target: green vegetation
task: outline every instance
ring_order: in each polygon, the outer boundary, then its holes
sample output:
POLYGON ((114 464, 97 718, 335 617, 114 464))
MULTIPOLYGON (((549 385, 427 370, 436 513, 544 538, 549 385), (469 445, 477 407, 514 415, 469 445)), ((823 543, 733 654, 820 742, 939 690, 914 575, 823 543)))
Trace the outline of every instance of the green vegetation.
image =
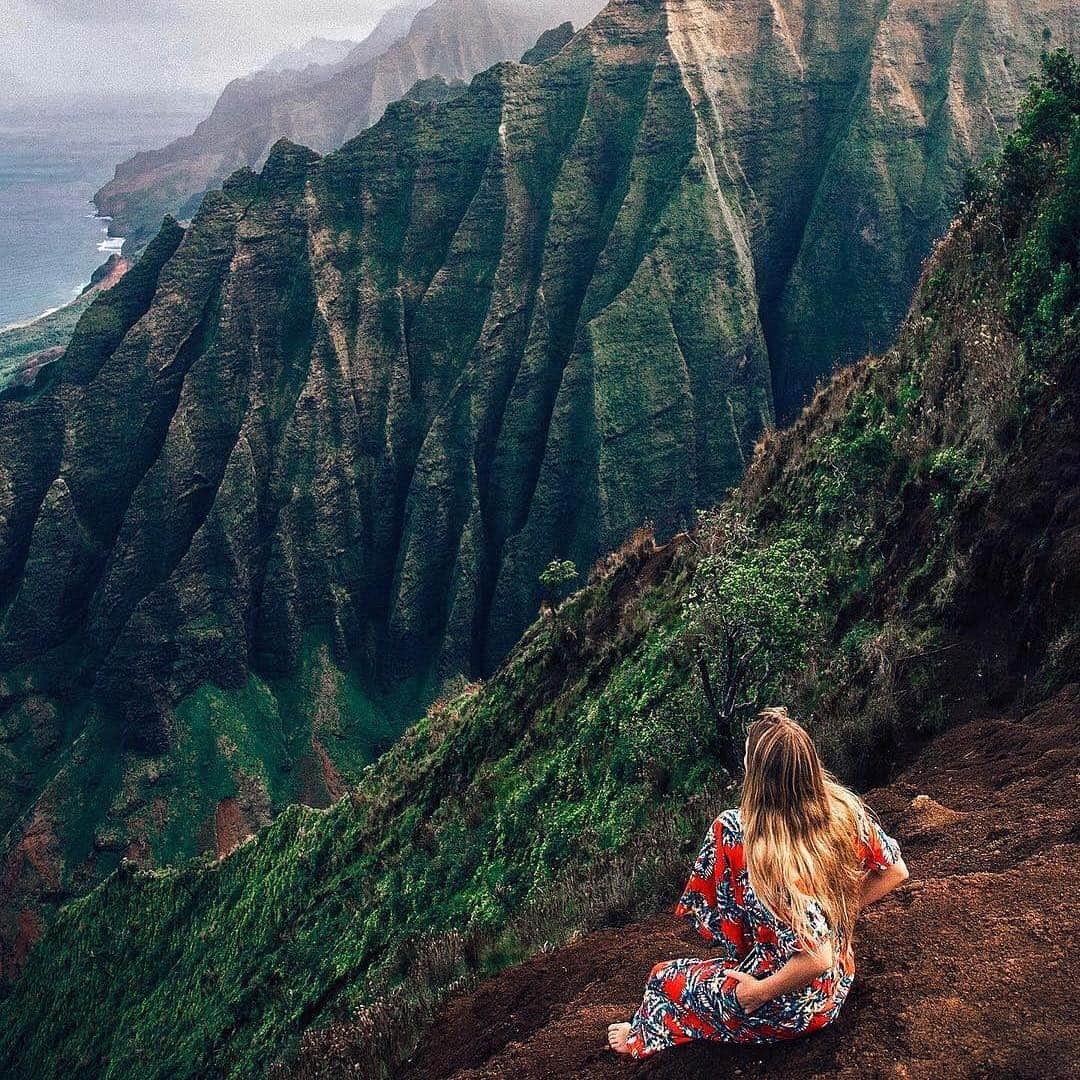
POLYGON ((747 520, 736 510, 726 507, 704 517, 695 534, 702 554, 685 606, 686 636, 692 650, 703 693, 719 732, 730 732, 725 760, 731 774, 738 768, 741 749, 737 721, 750 718, 755 710, 778 694, 780 677, 793 669, 805 656, 821 629, 820 607, 825 591, 825 572, 814 551, 793 536, 783 536, 761 544, 747 520))
POLYGON ((1034 84, 1024 107, 1021 123, 1006 141, 994 191, 1006 215, 1023 223, 1021 244, 1010 254, 1011 275, 1006 298, 1006 311, 1033 357, 1042 359, 1076 331, 1068 320, 1074 319, 1080 288, 1080 122, 1074 105, 1080 90, 1080 66, 1072 55, 1060 49, 1047 57, 1042 78, 1034 84), (1034 186, 1049 192, 1033 221, 1022 200, 1034 186), (1062 161, 1061 146, 1067 147, 1062 161))
POLYGON ((161 147, 119 163, 116 173, 93 197, 100 214, 111 217, 117 233, 140 245, 153 236, 165 214, 185 220, 194 216, 205 193, 219 188, 236 169, 258 167, 277 140, 284 136, 324 153, 331 152, 378 120, 387 106, 404 97, 420 102, 440 101, 461 91, 476 73, 496 63, 514 60, 526 50, 542 59, 558 46, 550 29, 565 13, 567 7, 556 0, 541 0, 526 7, 497 0, 466 4, 461 0, 417 0, 393 6, 359 46, 334 63, 322 59, 312 63, 300 78, 295 71, 265 69, 229 82, 209 114, 192 132, 161 147), (420 8, 426 9, 423 18, 413 19, 420 8))
MULTIPOLYGON (((1 955, 27 920, 47 922, 58 903, 95 885, 124 852, 147 867, 218 846, 298 798, 323 804, 414 718, 447 677, 483 678, 497 671, 545 598, 541 576, 553 558, 585 569, 646 519, 666 538, 688 528, 741 479, 761 431, 796 407, 833 363, 893 334, 932 241, 945 226, 969 155, 999 149, 1021 79, 1035 66, 1043 22, 1015 4, 987 21, 978 5, 918 12, 925 52, 909 48, 910 22, 869 0, 852 0, 840 25, 831 11, 811 21, 797 71, 768 35, 749 35, 741 5, 615 4, 574 36, 566 25, 544 37, 525 65, 499 64, 462 86, 430 80, 388 107, 354 98, 348 109, 300 109, 293 97, 243 124, 245 94, 227 100, 198 137, 124 167, 103 195, 130 241, 168 206, 199 209, 185 231, 170 219, 126 278, 83 312, 66 352, 25 385, 0 392, 0 722, 6 732, 0 766, 1 955), (273 137, 278 120, 323 151, 379 112, 381 121, 326 156, 273 137), (31 828, 48 832, 50 857, 39 866, 22 855, 31 828), (703 56, 739 42, 750 51, 730 72, 703 56), (242 169, 204 197, 202 191, 250 154, 263 170, 242 169), (326 716, 306 706, 315 670, 326 716), (881 78, 880 57, 896 57, 895 77, 881 78), (1004 48, 998 79, 979 75, 1004 48)), ((870 387, 812 450, 814 520, 751 545, 718 604, 777 596, 794 577, 810 591, 789 610, 768 602, 756 650, 706 724, 718 749, 758 695, 785 693, 794 657, 816 664, 822 633, 888 569, 872 538, 904 504, 903 483, 940 444, 911 457, 904 442, 931 382, 915 376, 895 401, 888 385, 870 387), (771 568, 786 543, 816 558, 813 590, 794 561, 782 577, 771 568)), ((987 480, 983 446, 965 448, 973 475, 930 476, 938 548, 901 587, 948 602, 949 524, 987 480)), ((441 21, 454 3, 421 19, 440 52, 466 28, 441 21)), ((414 55, 370 84, 376 97, 410 76, 414 55)), ((710 716, 693 674, 679 669, 692 709, 710 716)), ((948 271, 933 294, 938 313, 956 308, 948 271)), ((1033 367, 1025 389, 1034 408, 1042 385, 1033 367)), ((1030 274, 1061 275, 1058 254, 1030 274)), ((1070 297, 1065 277, 1045 318, 1070 297)))
MULTIPOLYGON (((355 674, 343 673, 334 662, 327 634, 315 632, 303 643, 295 676, 268 680, 251 674, 242 686, 226 690, 207 682, 181 700, 174 711, 174 739, 157 754, 115 751, 114 734, 100 710, 87 702, 58 714, 49 713, 40 699, 6 713, 0 726, 0 741, 7 752, 1 763, 14 793, 19 760, 33 760, 33 748, 46 726, 67 718, 73 731, 51 737, 73 742, 58 768, 40 775, 56 845, 50 890, 68 897, 82 892, 88 853, 102 876, 116 868, 122 855, 168 865, 210 852, 270 823, 273 816, 296 802, 327 807, 365 767, 393 744, 409 719, 421 713, 434 694, 432 687, 414 682, 401 683, 392 695, 373 696, 355 674), (226 799, 237 800, 239 834, 228 841, 218 836, 214 813, 226 799)), ((0 910, 0 926, 13 926, 17 910, 0 910)), ((0 809, 11 814, 20 804, 13 798, 0 803, 0 809)))
POLYGON ((539 577, 539 582, 544 591, 543 602, 545 608, 550 609, 566 596, 570 588, 578 578, 578 570, 573 561, 555 559, 550 562, 539 577))
MULTIPOLYGON (((1061 94, 1054 124, 1034 120, 1063 60, 1051 58, 1020 123, 1037 131, 1041 169, 1011 218, 992 192, 970 207, 939 250, 894 351, 838 373, 793 428, 766 436, 730 506, 689 536, 659 548, 644 532, 596 566, 588 586, 563 603, 558 620, 539 619, 491 679, 438 704, 362 776, 352 796, 323 811, 290 807, 256 839, 223 860, 152 872, 124 866, 89 895, 66 905, 0 1011, 0 1070, 33 1076, 250 1076, 295 1052, 301 1033, 307 1064, 374 1075, 408 1052, 433 999, 454 980, 498 967, 582 926, 618 919, 667 897, 672 871, 695 847, 703 822, 723 805, 736 709, 725 729, 707 707, 687 639, 700 641, 707 664, 717 663, 707 644, 735 632, 753 648, 736 701, 747 709, 779 697, 807 719, 835 770, 862 783, 981 688, 989 662, 1023 694, 1075 675, 1075 622, 1052 602, 1053 560, 1036 582, 1023 550, 1018 561, 988 542, 988 528, 1035 520, 1042 499, 1029 478, 1054 457, 1055 410, 1079 355, 1075 305, 1038 327, 1038 339, 1017 339, 1008 326, 1027 327, 1042 297, 1009 306, 1022 254, 1073 165, 1080 93, 1061 94), (985 644, 962 613, 993 601, 995 625, 1031 620, 1007 645, 985 644), (1038 396, 1027 381, 1036 341, 1044 359, 1038 396)), ((1051 229, 1038 244, 1068 252, 1068 238, 1051 229)), ((236 754, 258 756, 236 731, 236 754)))

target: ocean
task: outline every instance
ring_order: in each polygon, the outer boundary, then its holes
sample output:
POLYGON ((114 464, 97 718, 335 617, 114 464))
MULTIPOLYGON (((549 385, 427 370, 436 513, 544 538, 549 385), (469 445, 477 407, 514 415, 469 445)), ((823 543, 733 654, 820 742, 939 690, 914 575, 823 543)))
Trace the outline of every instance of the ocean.
POLYGON ((154 104, 111 99, 103 102, 56 103, 0 107, 0 328, 31 319, 72 300, 120 242, 107 237, 107 221, 95 216, 91 195, 112 175, 114 166, 138 150, 160 146, 187 132, 209 111, 213 99, 192 96, 154 104))

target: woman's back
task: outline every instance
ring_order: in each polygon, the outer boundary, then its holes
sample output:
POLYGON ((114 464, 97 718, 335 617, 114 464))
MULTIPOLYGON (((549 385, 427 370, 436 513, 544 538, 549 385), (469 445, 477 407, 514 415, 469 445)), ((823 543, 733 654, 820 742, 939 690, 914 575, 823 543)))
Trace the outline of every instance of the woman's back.
POLYGON ((882 831, 859 798, 827 774, 807 733, 781 709, 765 710, 748 731, 742 797, 739 808, 722 812, 710 828, 676 913, 690 918, 704 938, 723 951, 709 959, 685 958, 654 966, 641 1006, 629 1024, 611 1025, 608 1039, 614 1049, 642 1057, 685 1040, 699 1038, 739 1042, 766 1042, 798 1036, 828 1024, 839 1012, 854 978, 853 928, 860 907, 886 894, 907 876, 896 842, 882 831))

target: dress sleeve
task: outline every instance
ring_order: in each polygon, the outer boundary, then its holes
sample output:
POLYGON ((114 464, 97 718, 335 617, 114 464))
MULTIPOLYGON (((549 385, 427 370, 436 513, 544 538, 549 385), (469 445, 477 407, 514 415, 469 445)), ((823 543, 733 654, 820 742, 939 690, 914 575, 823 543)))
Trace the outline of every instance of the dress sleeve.
POLYGON ((717 924, 718 828, 715 822, 710 827, 694 865, 689 879, 675 910, 676 916, 688 918, 705 940, 714 941, 720 930, 717 924))
POLYGON ((689 919, 704 939, 724 949, 730 962, 737 962, 747 953, 749 929, 742 903, 740 874, 743 864, 741 842, 734 831, 730 817, 725 825, 727 814, 716 819, 705 838, 703 845, 683 894, 675 909, 675 915, 689 919))
POLYGON ((897 841, 888 835, 873 818, 866 816, 861 824, 858 846, 858 854, 866 871, 882 871, 895 864, 900 858, 900 849, 897 841))

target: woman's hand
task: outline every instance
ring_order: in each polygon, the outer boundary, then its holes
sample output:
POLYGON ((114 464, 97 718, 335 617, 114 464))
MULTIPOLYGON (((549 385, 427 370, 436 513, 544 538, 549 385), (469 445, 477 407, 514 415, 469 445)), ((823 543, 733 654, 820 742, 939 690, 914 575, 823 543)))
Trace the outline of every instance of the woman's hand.
POLYGON ((810 952, 800 951, 795 954, 779 969, 760 979, 739 969, 724 969, 724 975, 736 980, 735 996, 739 1005, 747 1014, 751 1014, 772 999, 802 988, 827 972, 834 962, 834 951, 831 942, 823 942, 810 952))
POLYGON ((727 977, 734 979, 737 983, 734 993, 740 1007, 748 1014, 753 1013, 768 1000, 768 996, 762 993, 764 980, 759 979, 748 973, 738 969, 725 969, 723 974, 727 977))

